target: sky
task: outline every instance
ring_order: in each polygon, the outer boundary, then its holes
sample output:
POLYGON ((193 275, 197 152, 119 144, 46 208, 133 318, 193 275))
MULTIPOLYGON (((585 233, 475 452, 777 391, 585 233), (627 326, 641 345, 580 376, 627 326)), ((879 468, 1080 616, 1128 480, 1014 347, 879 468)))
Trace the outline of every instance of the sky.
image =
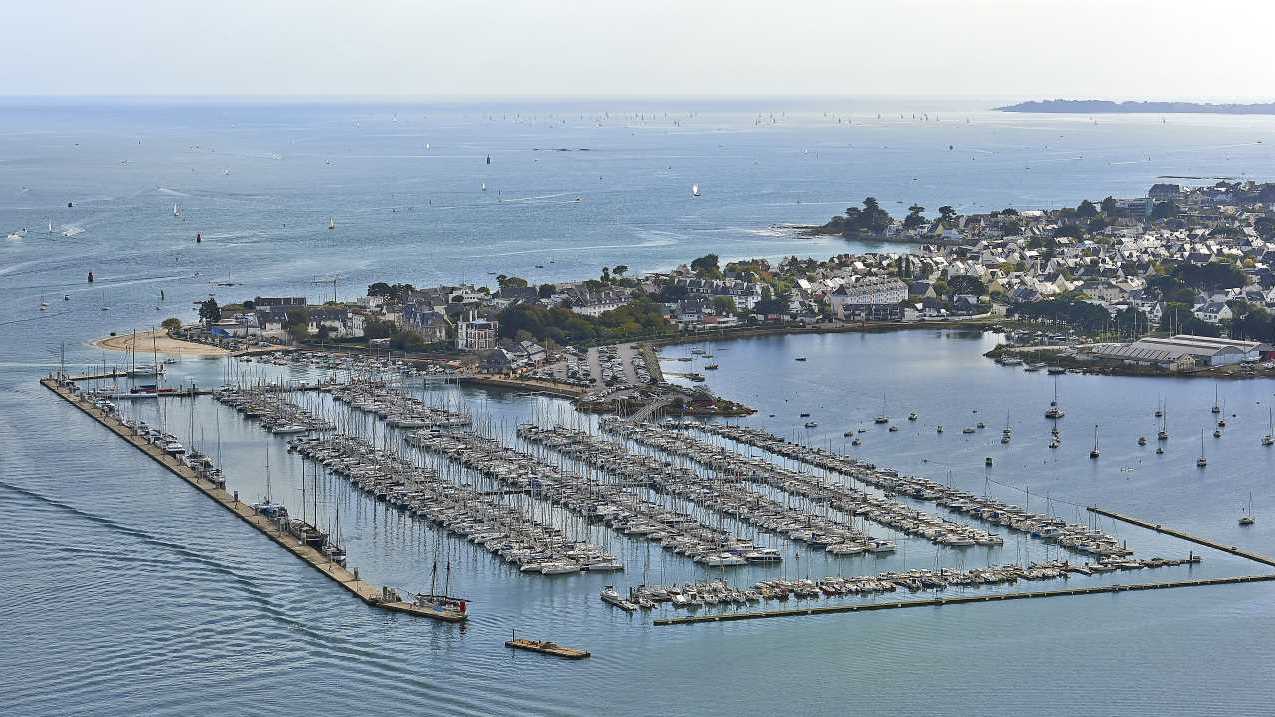
POLYGON ((204 95, 482 97, 843 96, 900 95, 954 97, 1227 100, 1275 100, 1274 0, 1234 0, 1225 4, 1180 0, 833 0, 212 0, 0 0, 6 49, 0 67, 0 95, 204 95))

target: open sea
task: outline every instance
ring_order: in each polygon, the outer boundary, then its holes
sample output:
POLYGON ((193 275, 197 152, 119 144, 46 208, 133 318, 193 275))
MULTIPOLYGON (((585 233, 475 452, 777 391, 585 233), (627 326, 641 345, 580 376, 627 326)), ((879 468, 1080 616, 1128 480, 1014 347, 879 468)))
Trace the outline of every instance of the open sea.
MULTIPOLYGON (((969 211, 1074 205, 1084 198, 1139 196, 1162 176, 1270 179, 1275 162, 1275 117, 1022 115, 985 112, 991 102, 901 100, 610 101, 506 104, 7 99, 0 101, 0 570, 0 680, 5 714, 276 714, 282 711, 387 714, 750 714, 1121 715, 1271 714, 1275 587, 1268 583, 661 628, 600 603, 600 586, 711 579, 717 572, 603 530, 592 533, 626 561, 626 574, 533 577, 370 500, 336 477, 318 479, 321 516, 339 508, 352 563, 372 582, 423 590, 435 555, 453 561, 453 590, 473 599, 473 618, 464 628, 369 609, 35 383, 63 360, 72 371, 125 360, 89 346, 90 339, 194 315, 194 300, 304 294, 312 300, 360 295, 372 281, 493 283, 498 272, 537 282, 583 278, 622 263, 635 272, 669 269, 710 251, 726 259, 901 249, 802 236, 788 225, 818 223, 871 195, 897 216, 911 203, 969 211), (503 648, 511 632, 591 649, 593 659, 567 663, 503 648)), ((710 346, 722 368, 708 376, 712 389, 759 409, 742 422, 1087 523, 1086 504, 1112 509, 1268 554, 1275 552, 1275 449, 1259 446, 1275 396, 1275 381, 1225 382, 1217 387, 1230 423, 1222 439, 1204 438, 1208 469, 1194 466, 1216 386, 1200 381, 1067 375, 1059 378, 1064 446, 1047 448, 1053 378, 984 360, 993 334, 930 331, 759 338, 710 346), (1153 409, 1166 398, 1171 436, 1165 455, 1155 456, 1153 409), (890 434, 870 423, 884 405, 903 430, 890 434), (861 423, 870 429, 857 449, 842 434, 861 423), (1257 525, 1235 523, 1251 493, 1257 525), (1009 446, 997 440, 1006 421, 1016 430, 1009 446), (1096 426, 1103 457, 1088 459, 1096 426)), ((249 498, 264 492, 263 457, 269 450, 274 498, 300 510, 301 462, 232 410, 204 399, 166 401, 142 417, 210 450, 217 433, 230 487, 249 498)), ((836 558, 764 536, 790 559, 728 573, 732 582, 917 568, 959 568, 1060 557, 1056 549, 1006 532, 1002 548, 945 548, 878 530, 901 545, 894 555, 836 558)), ((1127 541, 1140 557, 1205 555, 1197 565, 1067 582, 1146 581, 1262 573, 1262 566, 1104 519, 1095 524, 1127 541)), ((562 401, 417 383, 409 389, 426 399, 462 404, 509 441, 519 421, 572 414, 562 401)), ((169 381, 219 385, 229 370, 222 360, 187 360, 173 366, 169 381)), ((317 373, 250 363, 251 376, 314 379, 317 373)), ((665 350, 667 361, 690 353, 683 345, 665 350)))

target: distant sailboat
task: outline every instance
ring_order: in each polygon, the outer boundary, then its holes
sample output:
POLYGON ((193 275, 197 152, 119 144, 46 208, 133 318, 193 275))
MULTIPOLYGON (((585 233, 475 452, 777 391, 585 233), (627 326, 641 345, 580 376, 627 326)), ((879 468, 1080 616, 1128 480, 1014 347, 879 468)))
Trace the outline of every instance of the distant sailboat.
POLYGON ((1090 453, 1090 459, 1098 459, 1100 456, 1100 452, 1098 440, 1098 426, 1095 424, 1094 435, 1094 443, 1090 453))
POLYGON ((330 218, 329 224, 328 227, 329 230, 335 230, 336 227, 334 218, 330 218))
POLYGON ((701 193, 698 184, 693 184, 691 190, 691 197, 700 197, 701 193))
POLYGON ((182 211, 180 207, 177 203, 174 203, 173 208, 173 213, 174 217, 180 218, 182 215, 182 211))
POLYGON ((1204 430, 1201 428, 1201 452, 1199 457, 1197 460, 1197 467, 1204 468, 1207 466, 1207 459, 1204 452, 1204 430))
POLYGON ((1244 510, 1238 522, 1242 526, 1249 526, 1254 524, 1255 520, 1252 509, 1252 495, 1250 491, 1248 505, 1244 510))
POLYGON ((487 186, 484 181, 484 183, 481 184, 481 191, 486 192, 487 190, 487 186))

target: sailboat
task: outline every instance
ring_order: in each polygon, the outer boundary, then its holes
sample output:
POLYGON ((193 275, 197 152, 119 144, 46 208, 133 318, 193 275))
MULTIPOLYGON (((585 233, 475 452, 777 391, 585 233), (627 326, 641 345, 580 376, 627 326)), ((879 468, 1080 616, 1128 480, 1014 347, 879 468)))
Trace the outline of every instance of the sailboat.
POLYGON ((691 197, 700 197, 701 193, 698 184, 693 184, 691 190, 691 197))
POLYGON ((1275 409, 1268 408, 1268 432, 1263 437, 1261 441, 1263 446, 1270 446, 1275 444, 1275 409))
POLYGON ((485 192, 486 190, 487 192, 487 186, 484 181, 484 183, 481 184, 481 191, 485 192))
POLYGON ((1218 401, 1217 387, 1215 383, 1215 400, 1211 408, 1211 413, 1216 414, 1221 413, 1221 408, 1218 401))
POLYGON ((1202 468, 1207 467, 1207 459, 1204 452, 1204 430, 1201 428, 1201 452, 1199 457, 1197 460, 1197 467, 1202 468))
POLYGON ((1094 434, 1094 443, 1089 455, 1091 459, 1098 459, 1100 456, 1100 452, 1098 440, 1098 425, 1095 425, 1094 434))
POLYGON ((180 207, 177 203, 174 203, 173 208, 173 213, 174 217, 180 218, 182 215, 182 211, 180 207))
POLYGON ((330 218, 329 224, 328 227, 329 230, 335 230, 336 227, 334 218, 330 218))
POLYGON ((266 493, 264 501, 252 505, 255 512, 273 520, 286 520, 288 516, 288 512, 286 507, 272 502, 271 497, 271 480, 269 460, 269 449, 270 445, 267 438, 266 444, 265 469, 266 493))
POLYGON ((884 393, 883 396, 882 412, 873 420, 877 424, 887 424, 890 420, 886 412, 886 396, 884 393))
POLYGON ((1054 395, 1053 399, 1050 403, 1050 407, 1045 413, 1045 418, 1056 420, 1062 418, 1065 414, 1058 403, 1057 379, 1055 375, 1054 382, 1054 395))
POLYGON ((1252 513, 1252 495, 1250 491, 1248 505, 1243 511, 1238 523, 1242 526, 1249 526, 1254 524, 1255 520, 1252 513))
POLYGON ((1161 410, 1157 411, 1157 415, 1161 417, 1161 422, 1160 429, 1157 434, 1157 440, 1162 442, 1168 440, 1169 436, 1167 429, 1167 401, 1161 410))

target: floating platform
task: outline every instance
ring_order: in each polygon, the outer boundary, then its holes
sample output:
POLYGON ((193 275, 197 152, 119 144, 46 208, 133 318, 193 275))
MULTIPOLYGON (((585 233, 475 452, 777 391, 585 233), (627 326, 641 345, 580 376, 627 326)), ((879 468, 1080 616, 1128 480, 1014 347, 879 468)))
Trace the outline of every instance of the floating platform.
POLYGON ((1275 567, 1275 558, 1243 549, 1233 545, 1229 546, 1221 544, 1211 540, 1153 523, 1112 511, 1090 506, 1087 510, 1094 513, 1133 525, 1234 555, 1265 565, 1275 567))
POLYGON ((376 586, 360 578, 357 568, 348 569, 337 564, 322 552, 306 545, 294 536, 280 529, 271 519, 257 513, 252 506, 239 500, 238 496, 197 475, 190 467, 134 433, 119 420, 95 407, 52 378, 44 378, 39 383, 82 411, 233 514, 370 606, 447 622, 464 622, 469 613, 442 609, 432 605, 406 601, 392 588, 376 586))
POLYGON ((587 651, 563 646, 553 642, 519 639, 510 639, 504 643, 506 647, 551 655, 567 659, 582 659, 590 657, 591 653, 587 651))

